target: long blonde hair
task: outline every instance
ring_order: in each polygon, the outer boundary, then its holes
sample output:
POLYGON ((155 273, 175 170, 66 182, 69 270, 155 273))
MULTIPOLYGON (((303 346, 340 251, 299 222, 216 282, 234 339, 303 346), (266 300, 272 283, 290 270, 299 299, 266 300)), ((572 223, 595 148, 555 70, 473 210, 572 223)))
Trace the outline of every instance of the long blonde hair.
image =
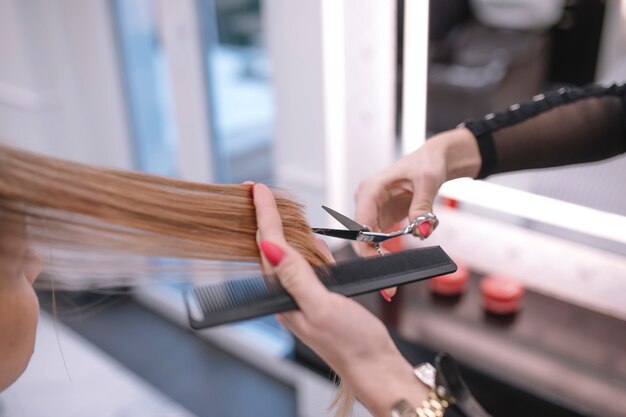
MULTIPOLYGON (((159 272, 174 274, 194 269, 205 272, 244 269, 258 266, 260 260, 256 239, 257 225, 250 185, 224 185, 196 183, 142 173, 98 167, 57 159, 0 145, 0 231, 5 241, 23 241, 24 237, 29 245, 54 251, 54 255, 44 268, 55 281, 56 288, 83 288, 93 286, 113 286, 125 277, 150 275, 159 272), (180 264, 146 262, 146 257, 169 258, 193 261, 180 264)), ((285 191, 274 190, 287 242, 298 250, 312 264, 328 263, 331 259, 317 245, 300 204, 285 191)), ((349 411, 352 397, 343 385, 333 403, 341 416, 349 411)))
MULTIPOLYGON (((53 264, 68 274, 88 267, 90 275, 107 263, 106 259, 116 259, 116 265, 107 265, 109 273, 131 273, 140 263, 128 259, 147 256, 210 261, 203 264, 205 268, 242 268, 241 263, 259 264, 259 253, 255 238, 257 227, 250 185, 224 185, 196 183, 141 173, 97 167, 48 157, 0 145, 0 222, 15 222, 24 217, 28 242, 54 248, 57 252, 53 264)), ((318 264, 330 261, 317 246, 300 204, 284 191, 275 190, 275 195, 288 243, 298 249, 311 264, 318 264)))

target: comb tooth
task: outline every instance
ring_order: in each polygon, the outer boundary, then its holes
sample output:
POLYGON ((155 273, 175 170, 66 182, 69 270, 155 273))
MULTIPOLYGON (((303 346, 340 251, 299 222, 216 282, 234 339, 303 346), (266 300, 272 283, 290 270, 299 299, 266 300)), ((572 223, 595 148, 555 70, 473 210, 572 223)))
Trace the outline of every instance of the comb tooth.
POLYGON ((259 301, 267 299, 267 293, 265 290, 264 280, 250 280, 250 286, 254 299, 259 301))
POLYGON ((223 298, 226 302, 224 307, 231 307, 240 305, 243 292, 241 288, 241 281, 237 280, 238 281, 229 281, 227 284, 228 291, 227 296, 223 298))
POLYGON ((206 294, 210 289, 210 287, 200 287, 202 288, 198 288, 194 289, 194 293, 196 297, 200 299, 201 302, 199 303, 201 307, 203 313, 206 317, 210 312, 210 309, 211 305, 206 294))
POLYGON ((253 280, 249 279, 245 279, 236 282, 236 291, 233 295, 233 302, 237 305, 244 305, 249 304, 255 301, 256 297, 253 290, 252 285, 253 280))
POLYGON ((211 299, 213 300, 214 310, 215 312, 227 306, 229 301, 228 296, 228 287, 216 287, 211 293, 211 299))
POLYGON ((406 257, 394 255, 387 255, 383 257, 374 257, 369 259, 367 263, 356 263, 352 264, 346 263, 337 265, 329 280, 332 282, 331 287, 350 284, 356 280, 367 281, 377 280, 381 277, 401 274, 406 275, 421 273, 426 270, 443 266, 452 263, 444 252, 440 250, 436 251, 431 249, 440 249, 437 247, 425 248, 414 251, 411 257, 406 257))
POLYGON ((219 298, 216 293, 217 290, 218 292, 218 287, 208 287, 204 292, 204 296, 207 301, 210 305, 210 312, 217 310, 217 306, 219 298))
POLYGON ((238 297, 236 298, 236 302, 240 305, 244 305, 249 304, 252 299, 249 290, 247 280, 242 280, 238 282, 238 297))
POLYGON ((226 284, 226 292, 223 298, 224 303, 224 307, 230 307, 237 306, 237 300, 240 296, 240 292, 237 287, 238 287, 238 281, 228 281, 226 284))
POLYGON ((209 292, 209 296, 213 306, 212 311, 218 311, 224 307, 228 300, 228 287, 220 286, 212 287, 212 291, 209 292))
POLYGON ((258 302, 259 301, 263 299, 263 295, 261 291, 259 291, 259 287, 260 281, 258 280, 249 280, 247 284, 248 284, 249 291, 251 296, 251 299, 258 302))
POLYGON ((209 290, 208 286, 203 288, 196 288, 194 291, 195 296, 201 301, 199 303, 200 305, 203 313, 205 317, 209 315, 210 314, 211 304, 210 305, 207 295, 207 293, 209 290))
POLYGON ((209 316, 214 309, 214 302, 211 296, 213 289, 212 287, 207 287, 200 289, 202 290, 195 293, 200 295, 204 303, 201 303, 203 312, 204 312, 205 316, 209 316))
POLYGON ((220 297, 219 296, 219 287, 211 287, 211 289, 210 290, 206 292, 206 297, 209 301, 211 304, 211 310, 212 312, 218 309, 220 297))
POLYGON ((251 302, 253 298, 252 297, 247 280, 244 280, 239 282, 239 294, 238 301, 243 305, 247 304, 251 302))
POLYGON ((248 298, 248 302, 253 302, 258 300, 258 296, 255 291, 252 280, 247 280, 245 284, 246 291, 248 298))
POLYGON ((192 293, 198 302, 197 304, 198 304, 202 312, 204 318, 206 318, 208 314, 208 304, 205 299, 204 294, 205 289, 203 288, 197 288, 197 287, 192 289, 192 293))

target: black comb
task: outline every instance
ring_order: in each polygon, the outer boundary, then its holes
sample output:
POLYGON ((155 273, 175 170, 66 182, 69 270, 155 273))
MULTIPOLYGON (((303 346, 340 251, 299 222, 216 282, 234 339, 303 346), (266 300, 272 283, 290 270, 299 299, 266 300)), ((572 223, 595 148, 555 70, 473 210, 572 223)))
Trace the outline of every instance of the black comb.
MULTIPOLYGON (((330 290, 350 297, 382 289, 400 285, 454 272, 458 267, 439 246, 431 246, 378 257, 359 258, 331 265, 315 266, 314 270, 318 277, 330 290)), ((252 278, 228 281, 191 289, 184 297, 191 327, 196 330, 218 325, 291 310, 298 308, 296 302, 283 288, 275 275, 259 275, 252 278)))

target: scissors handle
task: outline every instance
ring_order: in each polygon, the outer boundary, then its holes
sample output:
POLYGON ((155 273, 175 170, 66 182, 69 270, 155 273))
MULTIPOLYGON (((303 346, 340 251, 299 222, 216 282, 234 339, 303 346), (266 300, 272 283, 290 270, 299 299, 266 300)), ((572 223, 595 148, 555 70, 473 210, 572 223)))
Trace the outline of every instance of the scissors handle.
POLYGON ((355 239, 358 241, 374 243, 381 243, 389 239, 403 235, 407 234, 405 228, 391 233, 387 233, 364 231, 360 232, 360 235, 355 239))

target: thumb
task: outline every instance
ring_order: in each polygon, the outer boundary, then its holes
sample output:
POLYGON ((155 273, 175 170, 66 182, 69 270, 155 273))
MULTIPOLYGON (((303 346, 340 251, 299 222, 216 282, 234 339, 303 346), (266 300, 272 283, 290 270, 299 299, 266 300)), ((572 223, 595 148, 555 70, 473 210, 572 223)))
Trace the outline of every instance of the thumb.
POLYGON ((413 200, 412 200, 408 215, 409 223, 413 221, 417 217, 424 215, 433 211, 432 206, 432 202, 423 200, 418 197, 414 196, 413 200))
MULTIPOLYGON (((414 185, 414 193, 411 202, 408 215, 409 223, 413 222, 418 217, 433 212, 433 203, 439 187, 438 187, 434 181, 421 181, 414 185)), ((433 226, 430 222, 426 221, 417 226, 418 231, 420 237, 428 237, 432 232, 433 226)))
POLYGON ((314 312, 319 304, 328 294, 328 290, 320 281, 310 265, 306 261, 295 249, 285 245, 280 246, 267 240, 263 240, 259 244, 262 254, 273 267, 275 273, 284 289, 292 296, 300 308, 305 314, 308 312, 314 312))

